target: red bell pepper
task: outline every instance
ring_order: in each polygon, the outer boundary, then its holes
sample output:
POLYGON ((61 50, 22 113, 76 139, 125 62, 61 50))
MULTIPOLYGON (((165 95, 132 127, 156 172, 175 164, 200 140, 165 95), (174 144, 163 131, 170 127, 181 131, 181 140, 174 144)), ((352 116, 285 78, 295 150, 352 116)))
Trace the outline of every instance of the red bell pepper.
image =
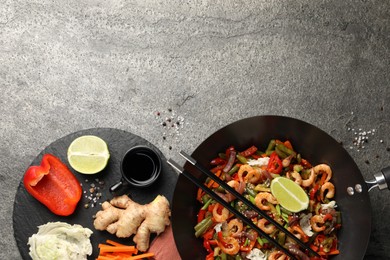
POLYGON ((314 184, 316 185, 310 190, 310 200, 314 200, 317 193, 320 187, 318 184, 314 184))
POLYGON ((245 157, 247 157, 253 154, 258 150, 257 147, 253 146, 249 147, 249 148, 242 152, 240 152, 240 156, 241 155, 245 157))
POLYGON ((267 167, 267 171, 271 173, 278 174, 280 174, 283 168, 282 163, 282 162, 276 152, 273 152, 270 156, 270 158, 267 167))
POLYGON ((222 165, 226 164, 227 161, 226 160, 219 157, 216 157, 218 158, 213 158, 215 159, 211 160, 210 164, 213 165, 222 165))
POLYGON ((25 173, 23 180, 24 186, 28 192, 36 199, 46 206, 50 211, 57 215, 66 216, 71 215, 74 211, 82 195, 82 189, 80 183, 64 163, 62 163, 60 159, 51 154, 45 154, 43 157, 39 166, 30 166, 25 173))
POLYGON ((201 222, 205 217, 206 210, 200 209, 200 210, 197 217, 197 223, 201 222))

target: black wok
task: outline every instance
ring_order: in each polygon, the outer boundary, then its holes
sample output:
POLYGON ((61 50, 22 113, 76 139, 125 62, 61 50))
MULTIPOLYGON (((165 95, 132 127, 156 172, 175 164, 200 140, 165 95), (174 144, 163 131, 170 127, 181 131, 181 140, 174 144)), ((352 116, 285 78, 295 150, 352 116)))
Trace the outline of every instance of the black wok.
MULTIPOLYGON (((310 124, 296 119, 279 116, 257 116, 235 122, 217 131, 199 145, 191 156, 204 166, 208 166, 211 159, 231 145, 235 146, 237 150, 243 150, 254 144, 264 149, 271 139, 291 140, 295 150, 300 152, 304 158, 308 159, 313 164, 326 163, 330 165, 333 171, 333 179, 336 189, 335 199, 342 214, 342 228, 339 232, 339 248, 341 253, 331 259, 363 259, 368 245, 371 229, 371 206, 368 193, 369 187, 373 187, 373 183, 367 184, 353 159, 340 144, 325 132, 310 124)), ((193 228, 196 223, 196 216, 200 206, 196 199, 197 187, 184 177, 180 175, 175 188, 172 204, 172 225, 175 242, 182 259, 205 259, 206 252, 203 248, 201 239, 195 238, 193 228)), ((183 167, 200 179, 206 178, 191 165, 187 162, 183 167)))

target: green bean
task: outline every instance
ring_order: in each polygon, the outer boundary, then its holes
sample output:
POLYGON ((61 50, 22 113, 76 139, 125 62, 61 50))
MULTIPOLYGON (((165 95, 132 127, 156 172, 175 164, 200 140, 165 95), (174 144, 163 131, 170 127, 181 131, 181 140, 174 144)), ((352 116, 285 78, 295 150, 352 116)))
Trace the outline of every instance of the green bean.
POLYGON ((280 151, 278 144, 275 149, 275 151, 279 157, 283 159, 289 156, 287 155, 289 154, 287 154, 281 150, 280 151))
POLYGON ((265 153, 268 155, 270 155, 273 151, 275 149, 276 141, 272 139, 269 143, 265 153))
POLYGON ((211 197, 203 206, 201 209, 204 210, 206 210, 210 204, 213 200, 211 197))
POLYGON ((237 153, 236 158, 243 164, 247 164, 247 159, 245 157, 238 154, 237 153))
POLYGON ((196 237, 200 237, 202 235, 212 226, 213 222, 211 216, 207 218, 198 223, 195 227, 195 235, 196 237), (202 224, 202 225, 199 224, 203 223, 202 224))
POLYGON ((221 260, 227 260, 227 257, 225 253, 223 251, 220 256, 221 258, 221 260))
POLYGON ((219 186, 215 189, 219 192, 225 192, 225 189, 221 186, 219 186))
POLYGON ((288 224, 289 221, 288 216, 289 215, 285 213, 283 212, 282 211, 281 215, 284 221, 285 220, 288 224))
POLYGON ((284 245, 286 240, 286 236, 285 233, 281 232, 279 232, 278 235, 277 240, 278 244, 282 245, 282 246, 284 245))
POLYGON ((278 144, 276 144, 276 149, 278 149, 284 153, 288 155, 286 156, 293 155, 294 157, 296 156, 296 152, 286 147, 284 144, 280 143, 278 144))
POLYGON ((268 243, 268 240, 265 238, 258 237, 257 240, 258 243, 262 246, 267 243, 268 243))
POLYGON ((247 184, 245 188, 245 190, 250 196, 255 197, 256 197, 257 193, 254 189, 254 186, 253 188, 249 186, 251 185, 247 184))
POLYGON ((208 222, 208 218, 204 218, 203 220, 196 224, 194 228, 195 230, 196 231, 197 231, 202 227, 208 222))
POLYGON ((280 207, 282 213, 284 213, 288 215, 292 215, 292 212, 288 210, 283 207, 280 207))
POLYGON ((255 197, 248 194, 245 196, 252 204, 255 204, 255 197))
POLYGON ((242 260, 242 258, 238 253, 235 257, 235 260, 242 260))
POLYGON ((300 172, 303 168, 304 167, 298 164, 296 164, 293 166, 293 170, 297 172, 300 172))
POLYGON ((265 186, 264 184, 257 184, 254 189, 255 191, 262 192, 270 192, 270 188, 265 186))
POLYGON ((281 214, 281 210, 279 205, 278 203, 275 207, 277 212, 277 215, 280 216, 281 214))
POLYGON ((203 204, 205 204, 210 198, 211 197, 207 194, 206 194, 204 195, 203 195, 201 199, 202 199, 203 204))
POLYGON ((238 171, 239 167, 237 164, 235 165, 230 169, 228 173, 229 175, 233 175, 234 173, 238 171))

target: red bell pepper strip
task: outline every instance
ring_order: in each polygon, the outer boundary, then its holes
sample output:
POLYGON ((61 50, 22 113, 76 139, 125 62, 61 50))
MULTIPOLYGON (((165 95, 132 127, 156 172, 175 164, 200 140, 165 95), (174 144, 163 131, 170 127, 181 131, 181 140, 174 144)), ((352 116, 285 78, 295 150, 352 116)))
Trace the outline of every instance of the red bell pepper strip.
POLYGON ((24 186, 28 192, 36 199, 46 206, 50 211, 57 215, 67 216, 73 213, 82 195, 82 189, 80 183, 66 165, 61 162, 60 159, 51 154, 45 154, 43 157, 39 166, 30 166, 25 173, 23 180, 24 186))
POLYGON ((310 190, 310 200, 314 200, 317 193, 320 187, 318 184, 314 184, 316 185, 310 190))
POLYGON ((227 161, 226 160, 219 157, 216 158, 212 159, 214 160, 211 160, 210 164, 213 165, 225 165, 227 161))
POLYGON ((225 240, 221 231, 217 233, 218 240, 224 247, 228 247, 229 245, 229 244, 225 242, 225 240))
POLYGON ((301 164, 304 168, 308 169, 313 167, 312 166, 307 160, 302 158, 301 160, 301 164))
POLYGON ((333 216, 331 214, 327 213, 324 217, 324 222, 328 221, 332 221, 333 220, 333 216))
POLYGON ((239 153, 241 154, 239 155, 245 156, 243 157, 247 157, 255 153, 258 149, 257 147, 253 146, 250 147, 244 151, 239 153))
POLYGON ((276 174, 280 174, 283 168, 282 163, 282 162, 276 152, 273 152, 270 156, 269 162, 267 166, 267 170, 268 172, 276 174))
MULTIPOLYGON (((257 240, 258 235, 256 231, 251 230, 251 234, 253 237, 254 238, 250 239, 248 244, 246 245, 242 244, 241 246, 240 244, 240 251, 244 252, 248 252, 252 250, 257 240)), ((245 241, 244 242, 245 244, 245 241)))
POLYGON ((210 252, 206 257, 206 260, 214 260, 214 252, 210 252))
POLYGON ((231 146, 227 148, 225 152, 227 159, 230 155, 231 151, 235 151, 235 147, 233 146, 231 146))
POLYGON ((205 217, 206 210, 200 209, 200 210, 197 217, 197 223, 201 222, 205 217))

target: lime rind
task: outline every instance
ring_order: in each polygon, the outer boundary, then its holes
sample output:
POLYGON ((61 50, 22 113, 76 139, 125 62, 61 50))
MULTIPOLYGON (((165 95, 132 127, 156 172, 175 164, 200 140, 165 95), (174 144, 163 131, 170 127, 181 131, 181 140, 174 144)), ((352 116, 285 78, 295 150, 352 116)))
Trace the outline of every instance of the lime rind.
POLYGON ((94 174, 99 172, 103 170, 107 165, 110 155, 107 144, 104 140, 99 137, 91 135, 85 135, 77 138, 71 143, 68 149, 67 153, 68 161, 71 167, 76 171, 80 173, 87 174, 94 174))
POLYGON ((281 206, 290 211, 295 213, 307 209, 309 204, 309 200, 308 196, 304 190, 297 184, 291 180, 284 177, 278 177, 273 179, 271 183, 271 192, 280 204, 281 206))

